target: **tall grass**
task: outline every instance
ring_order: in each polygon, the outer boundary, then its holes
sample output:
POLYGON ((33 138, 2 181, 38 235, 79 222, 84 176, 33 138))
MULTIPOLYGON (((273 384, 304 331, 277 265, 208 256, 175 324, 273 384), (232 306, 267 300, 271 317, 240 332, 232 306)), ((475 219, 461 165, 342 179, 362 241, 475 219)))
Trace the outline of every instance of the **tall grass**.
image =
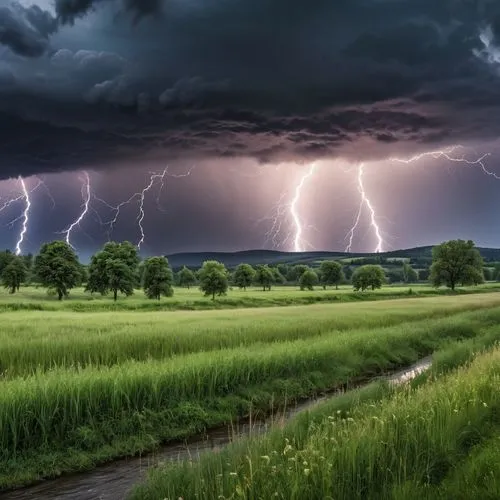
POLYGON ((85 294, 82 289, 74 289, 68 300, 60 301, 48 296, 45 290, 28 287, 13 295, 0 291, 0 312, 31 311, 101 312, 108 311, 143 311, 204 310, 266 307, 328 303, 374 301, 409 297, 426 297, 451 296, 492 292, 500 290, 500 286, 494 282, 477 287, 462 288, 454 292, 444 289, 436 289, 429 286, 414 285, 410 288, 406 286, 389 286, 375 292, 368 291, 361 293, 353 292, 351 286, 344 286, 337 290, 323 290, 319 288, 313 291, 301 291, 295 286, 275 287, 271 292, 264 292, 260 289, 232 290, 225 296, 213 301, 209 298, 203 297, 197 288, 187 289, 176 288, 174 297, 159 301, 152 301, 145 298, 142 291, 137 290, 135 295, 129 298, 121 297, 116 303, 109 297, 85 294))
MULTIPOLYGON (((253 346, 175 357, 166 361, 128 362, 112 367, 90 367, 72 372, 58 369, 42 374, 6 381, 0 384, 0 482, 8 482, 9 469, 7 464, 23 455, 29 456, 57 449, 83 450, 92 453, 121 439, 147 434, 149 443, 191 433, 207 425, 216 425, 245 414, 253 407, 269 410, 272 406, 378 374, 387 369, 410 363, 442 346, 450 339, 471 338, 500 321, 500 309, 462 313, 451 318, 432 320, 381 329, 344 332, 335 336, 323 336, 312 339, 253 346)), ((135 446, 144 446, 144 442, 137 442, 135 446)))
MULTIPOLYGON (((500 430, 500 350, 476 358, 470 367, 464 368, 414 390, 397 392, 393 398, 355 408, 347 419, 333 414, 312 426, 306 438, 298 441, 277 432, 267 437, 230 447, 220 453, 203 456, 199 463, 184 463, 153 471, 147 484, 137 489, 131 497, 137 500, 165 498, 202 499, 236 498, 320 499, 326 498, 345 499, 415 498, 415 491, 426 492, 442 483, 446 487, 446 478, 457 464, 462 462, 474 447, 500 430)), ((478 487, 483 479, 470 467, 468 478, 478 487)), ((447 496, 443 498, 465 498, 456 487, 452 490, 460 496, 447 496)), ((498 481, 493 485, 489 491, 498 491, 498 481)), ((493 451, 486 449, 487 456, 493 451)))
POLYGON ((388 301, 383 303, 343 304, 333 307, 326 305, 235 311, 210 311, 168 314, 160 313, 101 313, 95 316, 84 313, 31 313, 27 314, 9 313, 4 315, 0 335, 0 378, 6 379, 61 367, 76 369, 86 366, 109 366, 132 360, 165 359, 175 355, 252 345, 256 343, 269 343, 311 338, 323 335, 336 335, 340 332, 364 328, 376 328, 401 324, 409 321, 445 317, 464 311, 491 308, 500 304, 500 295, 490 294, 481 296, 473 295, 457 298, 441 297, 437 299, 388 301))

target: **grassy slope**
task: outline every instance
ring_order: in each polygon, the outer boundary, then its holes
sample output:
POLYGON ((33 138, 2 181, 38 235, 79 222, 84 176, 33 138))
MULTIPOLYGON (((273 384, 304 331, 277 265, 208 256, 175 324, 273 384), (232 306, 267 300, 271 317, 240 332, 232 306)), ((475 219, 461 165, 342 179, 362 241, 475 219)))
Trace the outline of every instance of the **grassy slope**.
POLYGON ((207 427, 218 425, 247 414, 250 410, 265 412, 296 399, 379 373, 385 369, 407 364, 445 345, 451 339, 468 338, 483 334, 500 321, 500 310, 493 309, 458 314, 450 318, 428 320, 380 329, 369 328, 332 335, 324 334, 311 339, 248 346, 206 353, 202 352, 159 361, 127 362, 110 368, 94 366, 75 372, 60 369, 26 378, 5 381, 0 384, 0 485, 4 487, 27 482, 37 478, 56 475, 61 472, 91 467, 100 461, 153 448, 158 442, 191 435, 207 427))
MULTIPOLYGON (((204 499, 231 498, 257 498, 302 499, 336 498, 340 500, 392 498, 400 500, 423 498, 498 498, 499 442, 495 436, 500 435, 500 349, 477 357, 470 366, 426 384, 413 391, 397 391, 392 398, 381 400, 375 389, 360 396, 370 404, 353 405, 352 401, 344 401, 352 409, 348 415, 343 414, 343 408, 327 413, 320 406, 316 411, 321 418, 300 424, 303 432, 297 432, 297 421, 289 425, 294 433, 277 431, 266 437, 232 446, 218 454, 205 455, 198 464, 185 463, 152 472, 149 483, 135 490, 133 498, 137 500, 164 498, 204 499)), ((329 409, 336 410, 333 403, 329 409)))
POLYGON ((349 330, 390 326, 416 320, 445 317, 456 313, 500 305, 500 294, 493 293, 451 297, 426 298, 421 300, 403 299, 374 302, 339 304, 334 307, 325 304, 266 309, 186 312, 165 313, 161 312, 124 312, 120 314, 104 312, 98 314, 49 312, 4 313, 0 335, 0 371, 5 379, 58 367, 109 366, 130 360, 164 359, 176 355, 249 345, 259 342, 266 343, 287 340, 314 338, 326 333, 334 334, 349 330))
POLYGON ((214 301, 202 295, 198 288, 185 289, 176 287, 174 297, 158 301, 146 299, 142 291, 137 291, 135 295, 128 298, 122 297, 115 303, 111 297, 92 296, 79 289, 73 290, 69 299, 59 302, 53 297, 49 297, 44 289, 31 287, 23 288, 18 294, 10 295, 4 290, 0 290, 0 312, 17 311, 62 311, 85 312, 120 311, 153 311, 245 308, 267 307, 321 303, 356 302, 408 297, 410 288, 412 297, 438 296, 477 293, 486 293, 500 290, 500 283, 490 283, 477 287, 468 287, 460 289, 453 294, 446 289, 436 289, 426 285, 396 286, 386 286, 380 290, 355 293, 350 286, 342 286, 339 290, 329 289, 325 291, 319 288, 313 291, 301 291, 296 287, 276 287, 268 293, 256 288, 251 288, 246 291, 235 289, 229 291, 227 296, 218 298, 214 301))

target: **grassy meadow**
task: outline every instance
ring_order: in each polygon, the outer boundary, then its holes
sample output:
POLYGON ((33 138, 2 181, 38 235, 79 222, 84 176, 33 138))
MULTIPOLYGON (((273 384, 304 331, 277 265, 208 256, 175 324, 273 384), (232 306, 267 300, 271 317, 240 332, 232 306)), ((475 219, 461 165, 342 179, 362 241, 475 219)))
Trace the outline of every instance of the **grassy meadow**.
POLYGON ((252 308, 295 305, 306 305, 319 303, 355 302, 413 297, 422 297, 479 293, 487 293, 493 291, 500 291, 500 283, 492 282, 480 286, 464 287, 452 292, 445 288, 437 289, 425 284, 413 284, 408 286, 391 285, 375 291, 354 292, 351 285, 342 285, 338 289, 317 287, 312 291, 300 291, 297 286, 274 286, 271 291, 264 291, 260 288, 251 287, 246 290, 235 288, 229 290, 226 296, 217 297, 214 302, 210 297, 205 297, 196 286, 189 289, 176 286, 173 298, 163 298, 159 301, 146 299, 142 290, 137 290, 132 297, 119 296, 115 303, 111 295, 105 296, 86 293, 83 288, 73 289, 67 299, 58 301, 56 296, 47 294, 46 289, 32 286, 24 287, 16 294, 10 295, 6 290, 0 289, 0 312, 25 310, 90 312, 111 311, 125 311, 200 310, 211 309, 252 308))
MULTIPOLYGON (((472 352, 493 346, 500 338, 500 295, 487 285, 462 294, 428 296, 426 286, 419 300, 402 296, 409 289, 396 289, 398 299, 386 291, 375 292, 386 300, 292 305, 285 307, 184 311, 146 311, 139 305, 153 302, 138 296, 119 301, 138 305, 119 312, 106 309, 113 303, 105 297, 92 300, 76 291, 68 301, 49 300, 41 290, 27 289, 18 297, 0 296, 0 305, 20 303, 44 304, 44 310, 4 308, 0 320, 0 489, 11 488, 67 472, 90 469, 105 461, 153 450, 162 443, 187 438, 212 427, 228 424, 244 417, 269 414, 297 401, 327 391, 350 387, 434 353, 438 367, 449 369, 457 360, 466 364, 472 352), (71 308, 75 304, 89 304, 89 308, 71 308), (92 310, 93 304, 108 304, 92 310)), ((294 296, 351 295, 351 290, 306 292, 285 288, 266 293, 254 290, 230 292, 229 296, 249 294, 275 301, 280 294, 293 304, 294 296)), ((176 496, 164 493, 163 471, 141 494, 148 498, 196 498, 197 491, 171 480, 176 496)), ((181 292, 204 301, 197 289, 181 292)), ((193 469, 191 473, 203 480, 203 469, 193 469)), ((262 498, 248 494, 247 498, 262 498)))

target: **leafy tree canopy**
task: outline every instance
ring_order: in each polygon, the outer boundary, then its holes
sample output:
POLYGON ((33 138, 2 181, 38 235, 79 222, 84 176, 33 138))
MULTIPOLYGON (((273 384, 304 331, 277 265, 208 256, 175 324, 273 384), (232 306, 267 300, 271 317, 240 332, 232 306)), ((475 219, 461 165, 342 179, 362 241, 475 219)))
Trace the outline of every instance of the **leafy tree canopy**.
POLYGON ((256 273, 253 267, 248 264, 243 263, 238 265, 233 275, 233 281, 235 285, 242 289, 246 290, 247 287, 251 286, 255 277, 256 273))
POLYGON ((275 274, 271 268, 267 265, 260 265, 256 267, 256 272, 255 279, 256 283, 263 287, 263 291, 269 290, 270 292, 272 286, 275 282, 275 274))
POLYGON ((313 290, 315 285, 318 284, 319 280, 317 273, 311 269, 306 270, 301 276, 299 280, 300 289, 303 290, 307 289, 309 290, 313 290))
POLYGON ((60 301, 67 296, 70 290, 81 283, 81 267, 76 254, 69 244, 63 241, 55 241, 55 242, 44 244, 35 260, 35 273, 41 284, 49 289, 55 290, 60 301))
POLYGON ((444 285, 454 290, 457 285, 461 283, 461 286, 479 284, 484 282, 483 268, 483 260, 473 241, 455 240, 450 240, 434 247, 432 253, 433 260, 431 267, 430 279, 434 286, 438 287, 444 285))
POLYGON ((322 285, 326 288, 326 286, 331 286, 335 285, 337 289, 339 285, 345 278, 341 264, 336 261, 323 261, 320 266, 319 273, 320 271, 321 281, 322 285))
POLYGON ((212 300, 215 300, 215 296, 217 295, 221 296, 226 294, 229 286, 229 274, 224 264, 217 261, 205 261, 198 273, 198 277, 200 282, 200 289, 207 296, 212 296, 212 300))
MULTIPOLYGON (((91 260, 88 270, 88 280, 86 290, 92 293, 98 293, 105 295, 111 291, 116 295, 121 286, 116 287, 116 276, 112 276, 115 282, 114 286, 111 281, 112 277, 110 273, 112 269, 118 270, 116 262, 112 266, 108 265, 111 261, 119 261, 131 271, 126 274, 122 273, 124 282, 123 289, 129 290, 128 282, 132 283, 132 291, 139 281, 139 272, 138 270, 140 261, 137 248, 128 242, 119 243, 111 242, 105 245, 102 250, 94 255, 91 260)), ((130 293, 124 291, 127 296, 130 293)))
POLYGON ((144 292, 148 298, 160 300, 161 296, 170 297, 174 295, 173 284, 173 274, 166 257, 151 257, 145 261, 144 265, 143 284, 144 292))
POLYGON ((196 276, 194 272, 185 266, 179 271, 178 276, 178 282, 180 286, 189 288, 196 283, 196 276))
POLYGON ((5 288, 8 289, 11 294, 15 294, 21 288, 21 284, 25 282, 28 276, 28 269, 23 258, 15 256, 11 262, 4 268, 2 274, 1 273, 2 282, 5 288))
POLYGON ((352 277, 352 283, 355 291, 363 291, 369 288, 374 290, 382 287, 386 280, 385 274, 383 268, 378 265, 373 265, 369 264, 360 267, 356 269, 352 277))

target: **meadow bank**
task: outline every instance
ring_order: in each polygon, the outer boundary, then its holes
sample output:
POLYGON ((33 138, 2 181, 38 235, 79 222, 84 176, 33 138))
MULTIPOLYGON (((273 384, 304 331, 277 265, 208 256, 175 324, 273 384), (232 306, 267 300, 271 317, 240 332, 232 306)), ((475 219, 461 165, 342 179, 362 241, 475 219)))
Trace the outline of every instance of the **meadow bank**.
POLYGON ((0 486, 5 488, 22 485, 43 477, 52 477, 64 472, 88 469, 101 462, 154 449, 161 443, 194 435, 205 429, 234 421, 250 413, 262 414, 323 391, 355 384, 388 370, 407 365, 454 341, 490 334, 495 340, 500 316, 500 295, 490 294, 402 300, 357 304, 321 305, 293 308, 229 311, 205 311, 167 315, 159 313, 125 313, 116 319, 118 326, 108 341, 110 317, 105 312, 96 316, 76 313, 31 313, 33 325, 15 319, 16 313, 6 313, 10 330, 0 336, 0 346, 11 354, 3 359, 4 375, 0 384, 0 486), (171 337, 167 335, 160 355, 154 356, 145 349, 151 338, 142 344, 138 339, 156 323, 158 339, 177 324, 171 337), (34 323, 41 327, 31 340, 34 346, 24 359, 19 345, 29 346, 34 323), (63 355, 68 340, 83 339, 73 352, 63 355), (89 342, 85 345, 85 315, 88 319, 89 342), (126 346, 118 356, 111 356, 112 346, 120 353, 121 341, 126 346), (71 339, 72 324, 77 330, 75 338, 71 339))

